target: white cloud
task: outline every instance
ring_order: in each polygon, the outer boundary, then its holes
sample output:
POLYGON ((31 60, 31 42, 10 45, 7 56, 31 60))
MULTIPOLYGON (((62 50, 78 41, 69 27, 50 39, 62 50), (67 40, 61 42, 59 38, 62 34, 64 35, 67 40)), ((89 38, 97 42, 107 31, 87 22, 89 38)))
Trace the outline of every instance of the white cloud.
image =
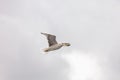
POLYGON ((98 63, 98 61, 95 56, 94 56, 91 54, 76 50, 73 50, 73 51, 66 54, 67 53, 63 53, 66 55, 63 55, 64 59, 68 61, 66 62, 68 62, 70 66, 70 70, 69 79, 72 80, 102 80, 100 78, 102 74, 101 73, 101 68, 98 63))

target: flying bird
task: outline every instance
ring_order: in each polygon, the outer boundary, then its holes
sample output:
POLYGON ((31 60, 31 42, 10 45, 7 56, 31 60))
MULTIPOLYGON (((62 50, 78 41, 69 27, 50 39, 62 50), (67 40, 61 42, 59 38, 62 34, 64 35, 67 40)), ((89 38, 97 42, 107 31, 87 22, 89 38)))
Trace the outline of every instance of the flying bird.
POLYGON ((48 41, 49 47, 44 49, 44 53, 45 52, 53 51, 59 49, 64 46, 70 46, 70 43, 57 43, 56 38, 56 36, 51 34, 44 33, 40 33, 46 36, 48 41))

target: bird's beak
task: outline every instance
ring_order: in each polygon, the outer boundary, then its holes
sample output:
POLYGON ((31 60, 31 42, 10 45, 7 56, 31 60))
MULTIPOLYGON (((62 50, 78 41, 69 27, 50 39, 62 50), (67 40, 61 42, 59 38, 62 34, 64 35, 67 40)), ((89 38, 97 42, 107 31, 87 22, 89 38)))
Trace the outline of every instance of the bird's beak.
POLYGON ((67 44, 67 46, 70 46, 70 44, 67 44))

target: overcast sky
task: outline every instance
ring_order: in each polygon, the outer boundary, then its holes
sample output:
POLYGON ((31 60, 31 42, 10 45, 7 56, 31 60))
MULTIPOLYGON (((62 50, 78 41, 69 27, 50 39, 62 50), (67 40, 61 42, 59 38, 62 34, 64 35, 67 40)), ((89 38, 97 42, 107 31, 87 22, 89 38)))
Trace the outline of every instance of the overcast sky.
POLYGON ((120 41, 120 0, 1 0, 0 3, 0 45, 0 80, 120 80, 120 41), (65 47, 53 52, 51 52, 48 54, 43 54, 42 49, 48 46, 46 38, 39 32, 45 32, 53 34, 57 36, 57 42, 67 42, 71 43, 71 47, 65 47))

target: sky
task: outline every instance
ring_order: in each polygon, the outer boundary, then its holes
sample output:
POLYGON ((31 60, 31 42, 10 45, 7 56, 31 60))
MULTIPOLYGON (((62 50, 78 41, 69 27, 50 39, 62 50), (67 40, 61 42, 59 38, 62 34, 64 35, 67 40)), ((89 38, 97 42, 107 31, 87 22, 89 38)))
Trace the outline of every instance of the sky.
POLYGON ((118 0, 60 0, 1 0, 0 3, 0 45, 0 80, 120 80, 120 41, 120 22, 119 24, 120 18, 120 1, 118 0), (71 47, 65 47, 55 51, 51 52, 48 54, 43 54, 42 50, 48 46, 47 40, 44 36, 39 33, 41 32, 45 32, 56 35, 58 42, 67 42, 71 43, 71 47))

